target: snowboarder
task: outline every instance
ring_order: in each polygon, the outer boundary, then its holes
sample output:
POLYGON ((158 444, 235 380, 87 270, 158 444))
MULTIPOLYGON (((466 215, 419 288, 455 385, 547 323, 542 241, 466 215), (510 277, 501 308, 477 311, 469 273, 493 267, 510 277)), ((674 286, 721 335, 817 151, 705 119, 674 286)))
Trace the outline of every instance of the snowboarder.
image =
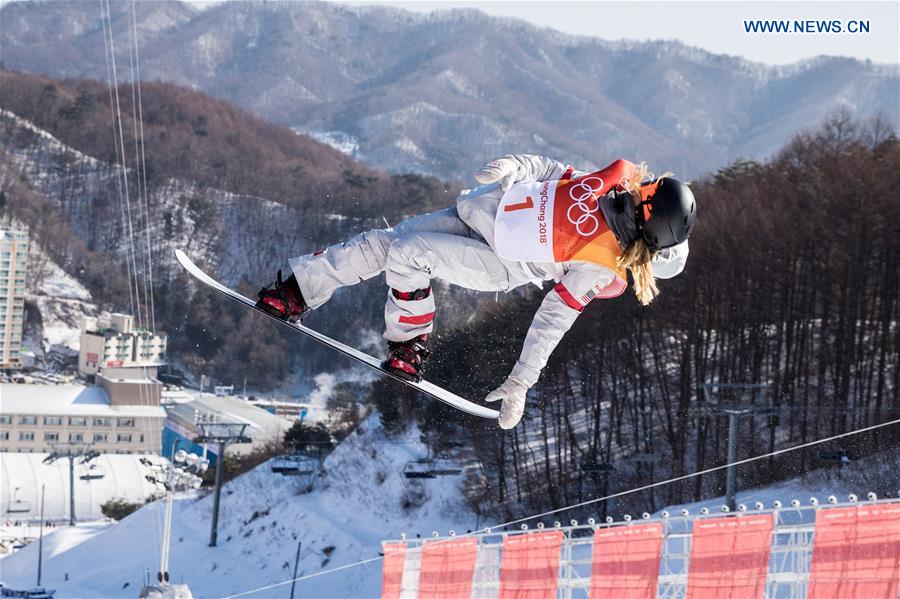
POLYGON ((326 302, 337 288, 356 284, 384 272, 389 289, 385 308, 386 338, 389 355, 382 367, 410 380, 420 380, 429 354, 427 347, 435 315, 435 304, 430 285, 432 277, 478 291, 507 291, 531 282, 539 286, 550 279, 557 283, 541 304, 526 335, 520 357, 505 382, 485 398, 488 402, 502 400, 499 423, 504 430, 514 427, 522 418, 527 391, 537 380, 553 349, 591 299, 616 297, 625 291, 630 271, 637 300, 646 306, 659 293, 654 280, 672 278, 683 270, 696 217, 695 199, 687 185, 667 175, 653 178, 645 167, 621 159, 594 173, 578 172, 555 160, 535 155, 509 155, 486 164, 474 177, 482 185, 461 193, 453 207, 412 218, 391 228, 368 231, 318 252, 290 259, 292 274, 259 291, 257 307, 279 318, 295 322, 326 302))

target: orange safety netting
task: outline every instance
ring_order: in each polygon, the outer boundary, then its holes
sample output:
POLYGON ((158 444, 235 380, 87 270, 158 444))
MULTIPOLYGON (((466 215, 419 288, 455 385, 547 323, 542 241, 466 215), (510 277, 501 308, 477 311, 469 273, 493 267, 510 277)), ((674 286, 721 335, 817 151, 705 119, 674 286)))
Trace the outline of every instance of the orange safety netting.
POLYGON ((406 543, 382 543, 384 555, 382 577, 382 599, 399 599, 401 591, 406 548, 406 543))
POLYGON ((762 599, 764 593, 775 517, 770 515, 734 516, 695 521, 693 527, 686 599, 725 599, 737 597, 744 599, 762 599))
POLYGON ((863 505, 850 507, 824 509, 817 511, 813 544, 813 551, 809 582, 808 599, 826 599, 835 598, 896 599, 898 595, 898 581, 900 577, 900 505, 863 505))
POLYGON ((432 541, 424 544, 422 551, 418 598, 423 599, 427 598, 444 599, 470 599, 472 589, 474 569, 478 547, 477 539, 472 538, 462 538, 453 540, 432 541))
POLYGON ((542 599, 555 597, 558 583, 560 549, 563 538, 563 531, 535 533, 505 537, 502 544, 502 555, 499 599, 542 599))
POLYGON ((596 530, 594 536, 590 592, 589 599, 656 599, 663 532, 663 523, 650 523, 625 526, 596 530))

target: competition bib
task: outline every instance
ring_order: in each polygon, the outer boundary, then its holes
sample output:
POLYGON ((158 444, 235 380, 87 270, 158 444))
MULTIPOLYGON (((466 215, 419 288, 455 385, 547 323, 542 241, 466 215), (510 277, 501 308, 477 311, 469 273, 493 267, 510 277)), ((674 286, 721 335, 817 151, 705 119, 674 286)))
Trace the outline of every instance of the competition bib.
POLYGON ((576 178, 541 182, 525 181, 511 186, 502 197, 495 220, 495 240, 497 252, 502 258, 513 261, 542 262, 587 261, 600 264, 618 272, 616 263, 621 251, 600 210, 599 199, 616 186, 623 188, 634 167, 630 162, 619 160, 602 170, 576 178))

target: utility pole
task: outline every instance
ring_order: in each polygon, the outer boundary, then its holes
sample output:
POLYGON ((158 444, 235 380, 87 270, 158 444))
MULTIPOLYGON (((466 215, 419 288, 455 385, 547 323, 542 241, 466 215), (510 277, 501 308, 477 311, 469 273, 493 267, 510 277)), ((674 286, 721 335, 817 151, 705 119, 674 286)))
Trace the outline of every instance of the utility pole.
POLYGON ((89 445, 67 444, 69 445, 56 445, 53 450, 42 462, 46 464, 51 464, 58 459, 66 458, 69 462, 69 485, 70 487, 69 526, 75 526, 75 499, 74 476, 74 465, 77 458, 82 457, 81 464, 85 464, 100 456, 100 453, 92 449, 91 450, 89 445))
POLYGON ((752 412, 748 409, 732 408, 725 408, 720 413, 727 414, 728 418, 727 462, 729 465, 726 471, 726 488, 725 492, 726 500, 726 504, 732 513, 736 508, 736 466, 733 466, 737 459, 738 424, 740 416, 752 412))
POLYGON ((709 401, 713 390, 751 391, 750 401, 718 402, 716 406, 716 414, 728 416, 727 459, 725 497, 727 506, 730 512, 734 512, 736 508, 737 476, 738 444, 740 418, 744 415, 756 413, 771 413, 774 406, 764 406, 756 399, 763 396, 770 388, 770 384, 730 383, 704 383, 702 387, 706 400, 709 401))
POLYGON ((295 586, 296 582, 299 562, 302 542, 298 540, 298 545, 297 550, 293 572, 293 577, 292 581, 290 599, 294 599, 295 586))
POLYGON ((37 581, 36 586, 41 587, 42 571, 42 548, 43 534, 44 512, 45 484, 42 484, 41 497, 40 519, 39 532, 38 558, 37 575, 37 581))
POLYGON ((245 435, 246 423, 223 422, 214 417, 198 419, 195 424, 198 429, 199 434, 193 441, 197 443, 214 443, 217 447, 217 456, 212 520, 209 547, 217 547, 217 530, 222 478, 224 467, 225 452, 229 444, 238 444, 251 443, 252 439, 245 435))

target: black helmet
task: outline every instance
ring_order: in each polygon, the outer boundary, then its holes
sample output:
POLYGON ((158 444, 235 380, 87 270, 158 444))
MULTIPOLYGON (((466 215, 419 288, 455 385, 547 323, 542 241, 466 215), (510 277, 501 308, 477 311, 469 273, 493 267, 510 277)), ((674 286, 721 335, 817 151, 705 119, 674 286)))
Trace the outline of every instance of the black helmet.
POLYGON ((640 207, 636 212, 637 226, 648 246, 651 250, 656 251, 677 245, 688 239, 693 230, 696 218, 696 204, 693 194, 687 185, 673 178, 664 177, 655 181, 643 184, 640 189, 642 200, 640 207))

